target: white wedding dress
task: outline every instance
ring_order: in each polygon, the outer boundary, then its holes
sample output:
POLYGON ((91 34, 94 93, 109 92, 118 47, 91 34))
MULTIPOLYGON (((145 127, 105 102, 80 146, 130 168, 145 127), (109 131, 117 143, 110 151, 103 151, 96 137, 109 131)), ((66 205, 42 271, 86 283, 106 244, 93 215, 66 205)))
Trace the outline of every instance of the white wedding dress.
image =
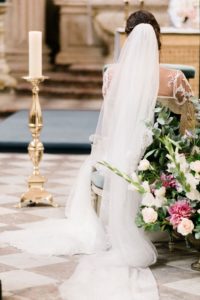
POLYGON ((35 254, 55 255, 90 254, 81 257, 79 264, 71 278, 61 285, 60 290, 63 299, 76 300, 159 300, 155 279, 148 267, 156 262, 157 255, 154 246, 145 236, 142 230, 138 229, 134 221, 140 201, 140 196, 137 192, 129 191, 127 183, 110 171, 105 171, 105 182, 99 219, 92 208, 90 182, 92 168, 98 161, 105 160, 127 173, 134 171, 147 146, 151 141, 151 136, 144 122, 153 120, 154 111, 159 85, 159 57, 156 37, 152 26, 145 24, 137 25, 128 38, 123 48, 101 111, 96 132, 93 138, 92 152, 81 168, 78 177, 66 206, 66 219, 50 220, 33 225, 27 229, 13 232, 6 232, 1 236, 0 241, 9 243, 16 247, 35 254))

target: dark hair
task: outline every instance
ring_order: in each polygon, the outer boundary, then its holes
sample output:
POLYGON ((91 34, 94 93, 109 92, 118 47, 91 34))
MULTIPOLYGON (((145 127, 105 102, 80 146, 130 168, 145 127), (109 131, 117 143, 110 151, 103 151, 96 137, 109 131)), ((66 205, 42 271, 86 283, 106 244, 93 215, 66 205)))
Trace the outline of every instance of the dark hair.
POLYGON ((158 44, 158 48, 159 50, 161 49, 160 32, 160 27, 157 21, 154 16, 154 15, 147 11, 143 10, 139 10, 131 14, 128 19, 126 23, 126 26, 125 31, 127 35, 131 33, 135 26, 139 25, 137 24, 146 23, 152 25, 153 28, 155 32, 158 44))

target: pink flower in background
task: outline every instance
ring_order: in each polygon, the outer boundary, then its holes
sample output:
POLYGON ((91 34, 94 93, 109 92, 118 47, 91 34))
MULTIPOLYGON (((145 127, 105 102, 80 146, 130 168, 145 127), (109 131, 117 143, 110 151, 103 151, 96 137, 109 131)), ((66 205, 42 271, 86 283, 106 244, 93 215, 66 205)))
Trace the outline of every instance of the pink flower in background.
POLYGON ((183 217, 184 218, 190 218, 193 211, 191 206, 190 205, 187 200, 180 200, 170 206, 168 209, 170 216, 168 219, 173 226, 173 228, 177 228, 183 217))
POLYGON ((162 185, 166 188, 175 188, 177 187, 177 183, 176 180, 173 175, 167 175, 163 173, 162 172, 160 179, 161 177, 162 185))

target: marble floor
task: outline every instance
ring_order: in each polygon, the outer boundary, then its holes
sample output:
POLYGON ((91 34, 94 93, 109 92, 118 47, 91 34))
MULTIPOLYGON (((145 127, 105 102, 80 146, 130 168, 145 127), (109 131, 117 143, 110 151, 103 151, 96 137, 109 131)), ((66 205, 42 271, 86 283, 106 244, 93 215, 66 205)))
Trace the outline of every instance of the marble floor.
MULTIPOLYGON (((48 179, 46 187, 54 196, 55 201, 59 204, 58 208, 44 206, 28 207, 20 209, 15 208, 15 204, 18 203, 20 195, 27 189, 26 182, 28 176, 31 172, 31 164, 27 154, 6 154, 0 153, 0 232, 7 230, 16 230, 28 227, 31 223, 51 218, 60 218, 64 217, 64 208, 68 193, 80 166, 85 157, 80 155, 53 155, 45 154, 41 166, 41 171, 48 179)), ((70 277, 76 267, 79 256, 61 256, 47 257, 36 255, 28 254, 8 245, 4 244, 0 246, 0 278, 2 282, 3 296, 3 300, 62 300, 59 290, 59 286, 65 280, 70 277)), ((169 251, 167 243, 156 244, 159 255, 158 262, 151 268, 158 283, 160 295, 160 300, 196 300, 200 299, 200 273, 191 270, 190 265, 197 259, 198 255, 194 250, 185 248, 181 243, 177 243, 173 251, 169 251)))

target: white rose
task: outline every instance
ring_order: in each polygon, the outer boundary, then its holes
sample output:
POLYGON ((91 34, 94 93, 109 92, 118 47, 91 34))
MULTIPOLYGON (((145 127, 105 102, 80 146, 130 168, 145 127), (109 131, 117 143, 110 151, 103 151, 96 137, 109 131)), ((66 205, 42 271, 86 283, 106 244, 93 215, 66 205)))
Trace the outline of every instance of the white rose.
POLYGON ((155 192, 154 192, 156 197, 164 197, 166 193, 166 188, 165 187, 161 187, 161 188, 155 190, 155 192))
POLYGON ((142 184, 142 186, 144 189, 146 193, 150 193, 151 192, 150 187, 148 181, 144 181, 142 184))
POLYGON ((146 159, 144 159, 140 161, 138 168, 139 171, 145 171, 149 169, 150 167, 150 162, 146 159))
POLYGON ((153 208, 149 207, 145 207, 142 211, 142 213, 143 219, 145 223, 152 223, 156 222, 157 218, 158 218, 158 214, 157 213, 153 208))
POLYGON ((195 180, 196 178, 199 182, 200 180, 200 174, 199 173, 195 173, 194 177, 195 175, 195 180))
POLYGON ((167 166, 168 169, 166 169, 170 172, 172 172, 175 168, 175 164, 173 163, 168 163, 167 166))
POLYGON ((186 218, 182 218, 182 219, 177 228, 178 233, 179 233, 184 236, 188 235, 188 234, 192 233, 193 229, 194 229, 194 225, 192 221, 186 218))
POLYGON ((200 173, 200 160, 196 160, 198 161, 191 162, 190 165, 190 169, 196 172, 196 173, 200 173))
POLYGON ((148 207, 156 205, 155 204, 155 200, 154 196, 150 193, 146 192, 148 193, 145 193, 142 199, 142 200, 141 204, 145 206, 149 206, 148 207))
POLYGON ((158 208, 163 206, 163 204, 167 202, 167 199, 164 197, 156 197, 155 200, 155 204, 154 205, 158 208))
POLYGON ((200 201, 200 193, 195 189, 191 190, 191 191, 186 193, 186 197, 189 199, 194 201, 195 200, 200 201))
POLYGON ((197 213, 200 214, 200 209, 199 210, 198 208, 197 213))
POLYGON ((199 180, 194 177, 191 173, 186 173, 185 176, 187 180, 187 183, 190 185, 191 189, 196 189, 196 187, 199 183, 199 180))

